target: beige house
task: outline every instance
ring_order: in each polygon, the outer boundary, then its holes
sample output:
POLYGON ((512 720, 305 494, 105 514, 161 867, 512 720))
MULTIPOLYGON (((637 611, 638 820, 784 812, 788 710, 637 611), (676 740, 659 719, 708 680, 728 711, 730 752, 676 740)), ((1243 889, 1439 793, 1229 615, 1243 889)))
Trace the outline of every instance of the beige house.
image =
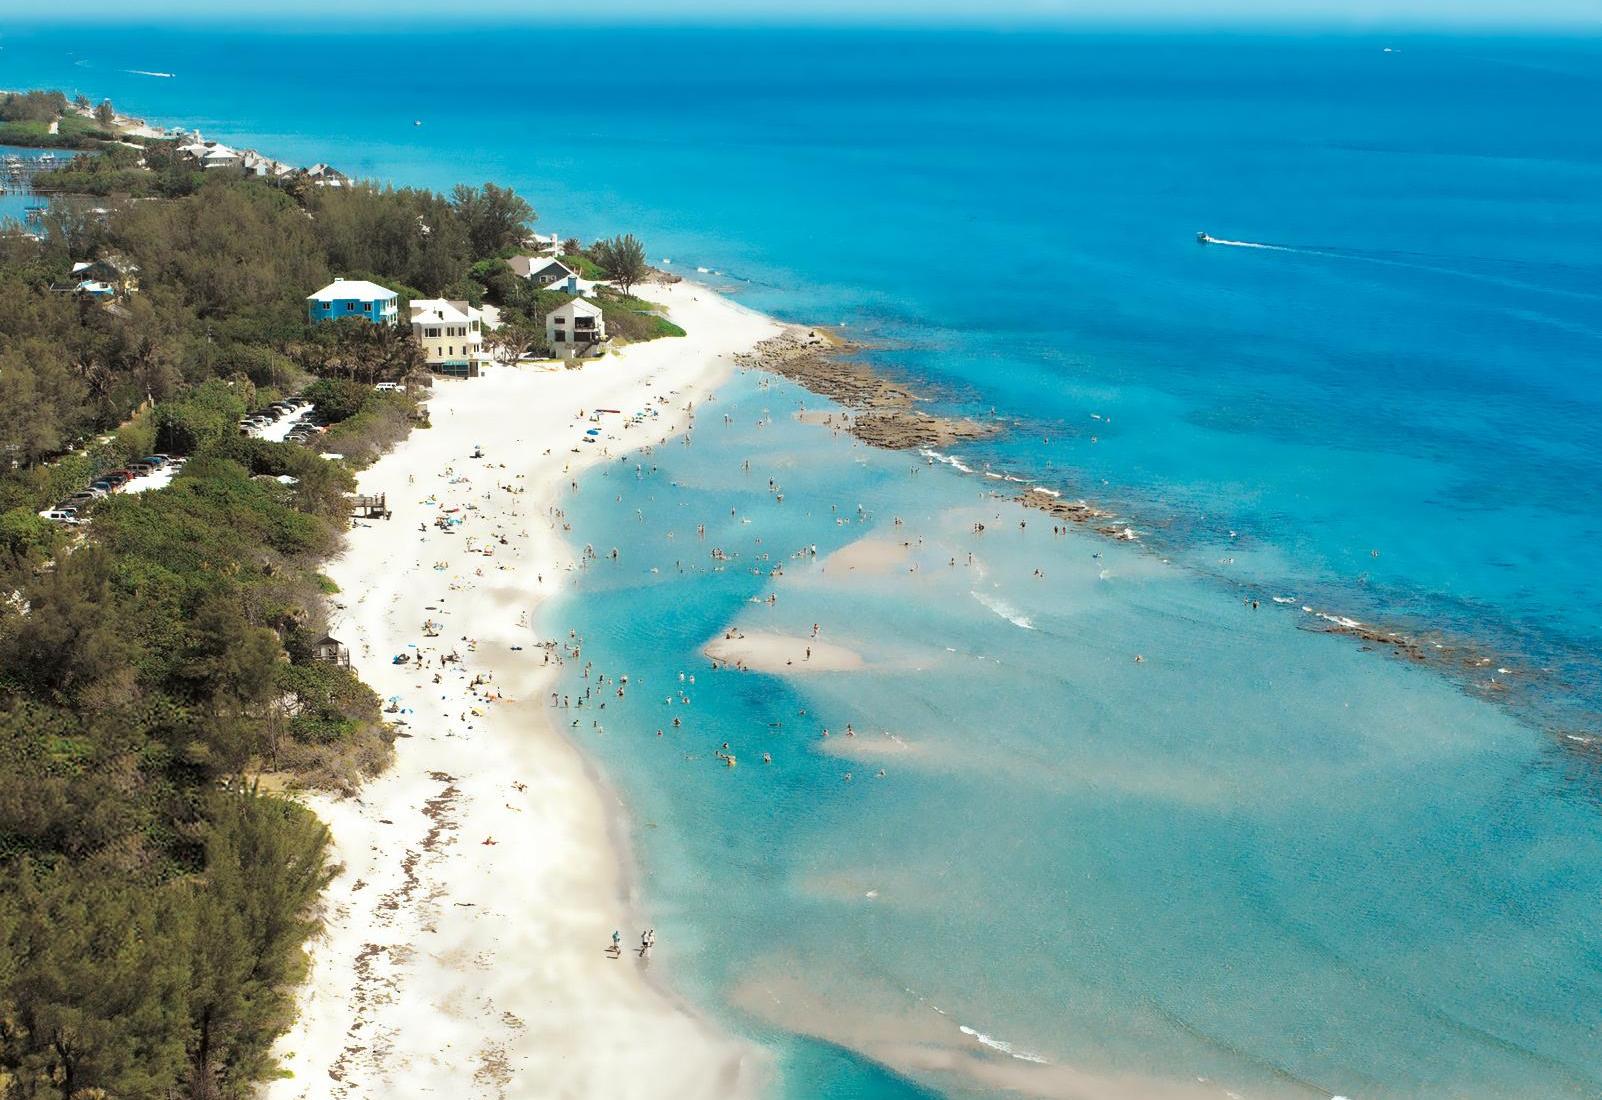
POLYGON ((480 366, 488 359, 482 348, 482 313, 467 302, 438 299, 421 299, 410 302, 411 325, 429 368, 444 374, 468 377, 476 376, 480 366))

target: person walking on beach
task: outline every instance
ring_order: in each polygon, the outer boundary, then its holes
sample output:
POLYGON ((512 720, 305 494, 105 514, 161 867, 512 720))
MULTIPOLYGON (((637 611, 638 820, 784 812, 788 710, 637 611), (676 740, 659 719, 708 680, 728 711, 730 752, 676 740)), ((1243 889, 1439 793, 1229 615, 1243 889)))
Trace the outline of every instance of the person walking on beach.
POLYGON ((612 935, 612 945, 609 952, 615 957, 620 957, 621 953, 621 938, 620 931, 615 929, 612 935))

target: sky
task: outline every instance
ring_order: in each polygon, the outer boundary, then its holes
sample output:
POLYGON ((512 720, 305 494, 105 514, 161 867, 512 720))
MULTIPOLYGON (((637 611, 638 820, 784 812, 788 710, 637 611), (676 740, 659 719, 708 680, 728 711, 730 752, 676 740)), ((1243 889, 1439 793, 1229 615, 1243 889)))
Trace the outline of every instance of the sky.
POLYGON ((908 23, 1254 25, 1297 24, 1336 27, 1397 26, 1455 28, 1469 26, 1520 28, 1566 27, 1602 31, 1602 0, 338 0, 257 0, 249 4, 212 0, 125 0, 111 4, 49 4, 41 0, 0 0, 0 16, 29 22, 86 19, 98 21, 145 22, 175 19, 238 22, 298 20, 328 21, 436 19, 447 9, 455 26, 472 19, 583 20, 625 19, 658 22, 865 22, 908 23))

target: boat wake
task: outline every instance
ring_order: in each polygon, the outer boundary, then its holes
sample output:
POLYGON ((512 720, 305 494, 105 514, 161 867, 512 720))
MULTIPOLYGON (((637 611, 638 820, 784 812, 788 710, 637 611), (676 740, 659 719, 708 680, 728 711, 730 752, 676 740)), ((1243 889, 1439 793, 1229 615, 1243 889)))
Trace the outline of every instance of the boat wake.
POLYGON ((1306 252, 1310 254, 1321 254, 1315 250, 1309 250, 1292 246, 1258 242, 1240 241, 1203 236, 1199 238, 1204 244, 1232 247, 1297 253, 1306 252))
POLYGON ((1404 250, 1375 250, 1328 246, 1283 244, 1217 238, 1200 232, 1197 237, 1198 242, 1206 245, 1278 252, 1415 270, 1448 277, 1471 280, 1521 291, 1589 301, 1602 300, 1602 296, 1590 291, 1550 285, 1445 264, 1484 264, 1515 269, 1567 268, 1574 265, 1544 263, 1494 257, 1445 255, 1404 250))
POLYGON ((173 78, 176 74, 167 72, 125 69, 123 72, 134 75, 141 75, 158 78, 173 78))

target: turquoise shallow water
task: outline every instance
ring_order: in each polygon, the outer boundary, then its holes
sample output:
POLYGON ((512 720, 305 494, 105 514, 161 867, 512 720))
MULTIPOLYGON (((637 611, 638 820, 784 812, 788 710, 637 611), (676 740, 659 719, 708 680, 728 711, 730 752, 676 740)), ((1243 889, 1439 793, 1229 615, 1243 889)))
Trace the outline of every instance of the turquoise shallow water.
POLYGON ((283 156, 407 183, 512 182, 564 233, 641 232, 655 255, 787 318, 843 322, 877 341, 876 361, 930 385, 943 403, 1012 429, 959 457, 1110 503, 1142 531, 1148 550, 1052 534, 1045 516, 997 518, 983 479, 861 449, 788 419, 797 391, 737 380, 689 447, 663 447, 649 477, 622 465, 590 478, 572 507, 577 541, 624 548, 548 615, 550 630, 581 629, 597 668, 630 674, 637 689, 573 731, 627 796, 664 959, 698 999, 782 1051, 786 1096, 999 1090, 1008 1070, 1209 1077, 1249 1096, 1600 1096, 1597 775, 1564 732, 1595 730, 1602 702, 1598 341, 1602 339, 1602 40, 1586 39, 1279 37, 513 27, 417 33, 241 33, 214 28, 0 28, 0 85, 59 85, 283 156), (1299 629, 1301 603, 1470 638, 1510 669, 1509 710, 1489 706, 1449 679, 1299 629), (706 673, 695 649, 730 623, 825 634, 868 655, 867 671, 791 679, 706 673), (824 553, 866 534, 923 536, 918 573, 843 580, 787 555, 813 543, 824 553), (530 91, 551 56, 583 56, 602 35, 610 70, 530 91), (857 753, 892 731, 908 749, 873 760, 834 755, 848 720, 857 753), (689 706, 662 704, 681 672, 698 676, 689 706), (763 552, 788 566, 777 581, 744 571, 763 552), (734 568, 708 573, 710 545, 740 554, 734 568), (727 739, 741 759, 732 772, 709 756, 727 739), (1194 233, 1275 247, 1197 246, 1194 233))
POLYGON ((1248 1096, 1593 1096, 1602 1091, 1602 1068, 1590 1044, 1602 995, 1594 921, 1602 841, 1587 777, 1528 729, 1423 670, 1383 661, 1214 589, 1146 551, 1080 535, 1055 536, 1044 517, 985 498, 970 478, 856 445, 789 418, 801 392, 743 377, 702 413, 693 442, 592 474, 567 504, 575 540, 603 553, 545 624, 581 633, 592 672, 630 676, 627 697, 558 714, 622 787, 635 822, 646 891, 675 961, 698 975, 700 994, 747 1024, 776 1021, 858 1047, 951 1094, 985 1093, 994 1063, 1047 1075, 1053 1066, 1220 1081, 1248 1096), (868 656, 862 671, 779 677, 711 670, 696 649, 728 626, 822 637, 868 656), (910 566, 861 577, 818 566, 832 550, 866 536, 914 542, 910 566), (906 1060, 905 1042, 977 1059, 965 1072, 929 1072, 906 1060), (740 762, 730 771, 713 755, 725 740, 740 762), (1014 1048, 1009 1055, 959 1030, 964 1026, 1014 1048), (720 571, 712 547, 734 557, 720 571))

